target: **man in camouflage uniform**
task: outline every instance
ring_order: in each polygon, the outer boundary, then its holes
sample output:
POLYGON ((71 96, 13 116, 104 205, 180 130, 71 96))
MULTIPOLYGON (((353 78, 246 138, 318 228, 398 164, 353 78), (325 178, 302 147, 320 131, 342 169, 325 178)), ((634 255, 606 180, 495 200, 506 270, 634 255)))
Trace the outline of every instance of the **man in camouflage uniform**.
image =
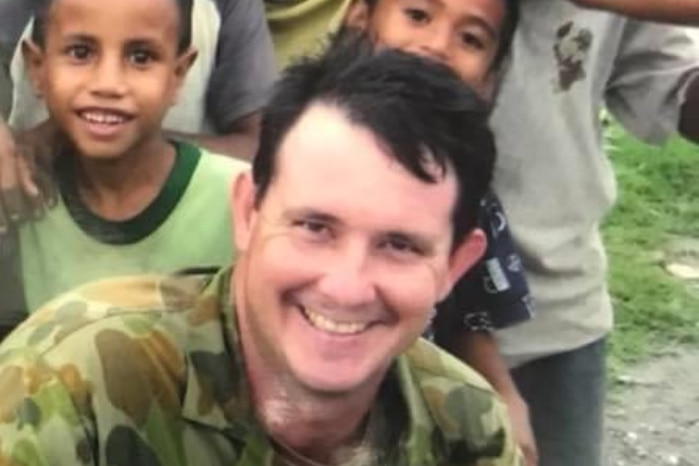
POLYGON ((201 274, 123 278, 94 283, 60 297, 20 326, 0 347, 0 465, 339 465, 445 465, 514 466, 520 462, 501 403, 479 375, 419 337, 432 307, 484 250, 484 235, 475 228, 478 204, 490 181, 495 147, 486 123, 488 109, 448 69, 399 52, 384 51, 374 55, 362 42, 336 43, 324 56, 289 69, 264 117, 262 143, 251 174, 241 175, 232 190, 237 244, 241 254, 234 268, 213 275, 201 274))

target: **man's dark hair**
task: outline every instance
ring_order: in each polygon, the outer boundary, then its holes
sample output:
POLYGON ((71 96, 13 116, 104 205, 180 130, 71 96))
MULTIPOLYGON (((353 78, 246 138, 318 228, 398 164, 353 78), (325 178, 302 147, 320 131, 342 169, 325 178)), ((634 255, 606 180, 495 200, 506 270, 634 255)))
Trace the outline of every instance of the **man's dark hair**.
MULTIPOLYGON (((191 20, 193 0, 171 0, 175 2, 179 12, 179 22, 178 53, 184 52, 191 46, 192 34, 191 20)), ((45 33, 51 6, 55 0, 31 0, 34 5, 34 22, 31 34, 31 38, 33 42, 41 47, 45 47, 45 33)), ((97 1, 117 1, 115 0, 94 0, 97 1)))
POLYGON ((286 135, 308 108, 315 104, 329 105, 341 110, 352 123, 370 130, 397 162, 422 181, 429 183, 439 182, 429 164, 436 163, 444 175, 449 170, 454 170, 460 189, 453 215, 453 238, 455 246, 476 224, 480 202, 491 181, 495 154, 494 138, 487 124, 488 106, 446 66, 401 51, 385 49, 375 51, 364 35, 345 35, 343 40, 336 40, 320 57, 310 57, 290 66, 284 73, 263 115, 259 149, 253 163, 253 176, 256 187, 256 203, 262 201, 275 175, 276 157, 286 135))
MULTIPOLYGON (((499 71, 506 59, 509 55, 519 21, 520 13, 519 3, 523 0, 492 0, 504 2, 505 8, 505 16, 501 25, 498 49, 495 56, 491 67, 491 71, 499 71)), ((360 0, 365 2, 371 15, 375 6, 380 0, 360 0)))

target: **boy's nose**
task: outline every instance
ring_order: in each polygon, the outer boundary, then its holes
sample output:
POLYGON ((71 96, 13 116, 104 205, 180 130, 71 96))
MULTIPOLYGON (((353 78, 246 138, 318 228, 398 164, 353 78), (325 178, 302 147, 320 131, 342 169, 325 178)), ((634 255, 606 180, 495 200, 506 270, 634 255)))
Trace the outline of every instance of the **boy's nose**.
POLYGON ((450 51, 452 37, 451 34, 445 31, 437 31, 435 27, 431 33, 425 34, 422 39, 419 46, 419 52, 421 55, 439 62, 446 63, 448 59, 450 51))
POLYGON ((103 57, 96 65, 92 76, 92 80, 90 84, 90 88, 92 93, 101 97, 116 98, 123 96, 127 91, 125 71, 122 65, 121 59, 107 57, 103 57))

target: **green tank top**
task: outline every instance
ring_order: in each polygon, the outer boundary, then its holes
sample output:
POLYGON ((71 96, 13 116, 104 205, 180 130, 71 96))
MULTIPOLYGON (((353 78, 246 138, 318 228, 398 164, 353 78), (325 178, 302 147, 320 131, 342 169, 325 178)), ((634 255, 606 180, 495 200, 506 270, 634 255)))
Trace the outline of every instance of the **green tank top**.
POLYGON ((20 241, 22 278, 27 306, 30 312, 60 294, 85 283, 113 276, 146 273, 168 273, 188 268, 227 265, 233 258, 232 221, 229 206, 229 191, 235 175, 248 167, 246 163, 204 152, 190 144, 178 143, 177 159, 161 191, 148 207, 134 218, 121 222, 107 221, 96 216, 82 203, 70 181, 61 183, 61 194, 58 204, 41 219, 23 226, 20 231, 20 241))

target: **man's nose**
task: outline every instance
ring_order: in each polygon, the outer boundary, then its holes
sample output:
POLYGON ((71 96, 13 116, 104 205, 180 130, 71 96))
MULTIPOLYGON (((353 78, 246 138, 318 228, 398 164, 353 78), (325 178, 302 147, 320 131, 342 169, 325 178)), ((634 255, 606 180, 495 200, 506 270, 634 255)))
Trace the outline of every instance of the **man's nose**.
POLYGON ((319 290, 327 299, 337 306, 347 308, 354 308, 363 306, 374 302, 377 296, 376 286, 371 265, 371 258, 366 247, 356 244, 343 246, 337 253, 318 284, 319 290))

